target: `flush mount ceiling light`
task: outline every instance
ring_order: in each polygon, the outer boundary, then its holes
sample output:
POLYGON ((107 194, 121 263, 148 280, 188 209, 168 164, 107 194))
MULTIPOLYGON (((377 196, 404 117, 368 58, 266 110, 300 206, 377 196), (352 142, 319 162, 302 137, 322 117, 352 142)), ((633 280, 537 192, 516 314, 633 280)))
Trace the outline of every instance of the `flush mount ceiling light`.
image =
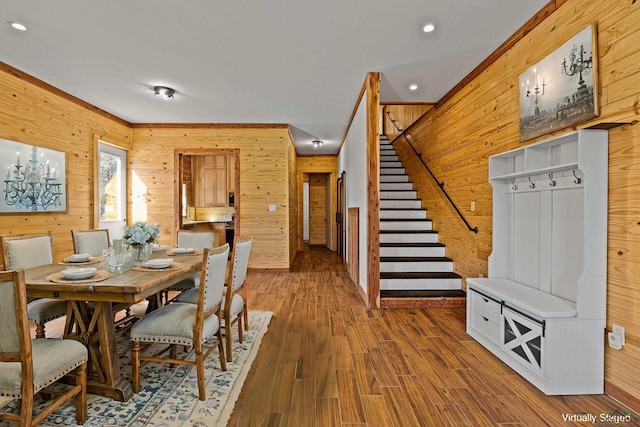
POLYGON ((324 142, 320 140, 313 140, 312 143, 315 149, 316 148, 317 148, 323 145, 324 142))
POLYGON ((153 88, 155 96, 158 96, 165 100, 169 100, 174 98, 175 90, 171 88, 163 86, 156 86, 153 88))
POLYGON ((411 84, 409 87, 410 90, 412 91, 416 91, 418 89, 418 85, 416 84, 411 84))
POLYGON ((13 28, 20 31, 26 31, 27 29, 27 28, 24 24, 17 22, 12 21, 8 21, 8 22, 11 26, 13 28))
POLYGON ((425 25, 422 30, 426 33, 430 33, 434 31, 436 27, 433 23, 429 23, 425 25))

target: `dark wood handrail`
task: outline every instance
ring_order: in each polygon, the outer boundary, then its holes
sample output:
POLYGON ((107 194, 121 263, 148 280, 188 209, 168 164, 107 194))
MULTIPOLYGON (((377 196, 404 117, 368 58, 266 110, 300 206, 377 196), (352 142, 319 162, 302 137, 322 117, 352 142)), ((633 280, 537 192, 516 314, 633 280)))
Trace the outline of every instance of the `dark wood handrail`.
POLYGON ((409 129, 402 130, 398 127, 395 120, 391 116, 389 112, 385 111, 389 119, 394 126, 401 133, 391 142, 392 146, 400 137, 404 137, 404 138, 420 161, 441 190, 444 195, 468 229, 468 230, 478 234, 478 227, 472 227, 446 191, 444 187, 445 183, 439 181, 422 158, 422 154, 418 152, 407 136, 407 130, 409 129))

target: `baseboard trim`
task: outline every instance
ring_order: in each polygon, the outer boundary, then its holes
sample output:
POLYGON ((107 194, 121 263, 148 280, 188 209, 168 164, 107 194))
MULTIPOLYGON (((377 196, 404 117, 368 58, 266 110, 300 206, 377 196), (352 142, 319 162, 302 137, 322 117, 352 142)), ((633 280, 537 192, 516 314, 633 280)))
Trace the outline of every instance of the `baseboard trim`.
POLYGON ((605 379, 604 384, 604 393, 613 399, 617 401, 636 414, 640 414, 640 399, 634 396, 617 386, 613 384, 609 381, 605 379))
POLYGON ((387 298, 380 299, 380 308, 461 308, 466 307, 466 298, 387 298))

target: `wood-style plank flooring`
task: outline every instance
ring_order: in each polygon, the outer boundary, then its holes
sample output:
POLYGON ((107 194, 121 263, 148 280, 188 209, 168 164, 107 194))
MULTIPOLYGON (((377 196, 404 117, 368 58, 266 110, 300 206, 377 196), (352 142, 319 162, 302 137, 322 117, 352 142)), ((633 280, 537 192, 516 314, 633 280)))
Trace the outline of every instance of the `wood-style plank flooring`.
POLYGON ((251 272, 248 277, 250 310, 270 310, 275 314, 242 391, 228 426, 330 427, 417 426, 565 426, 594 424, 565 421, 563 415, 599 414, 623 407, 606 396, 546 396, 465 334, 465 310, 456 308, 366 310, 337 255, 326 249, 312 248, 298 255, 289 273, 251 272))

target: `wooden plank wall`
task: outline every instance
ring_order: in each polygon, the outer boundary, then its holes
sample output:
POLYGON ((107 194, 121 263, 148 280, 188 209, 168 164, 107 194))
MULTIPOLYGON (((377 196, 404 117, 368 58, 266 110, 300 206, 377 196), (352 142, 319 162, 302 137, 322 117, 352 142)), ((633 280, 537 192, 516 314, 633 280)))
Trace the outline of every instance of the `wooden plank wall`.
POLYGON ((291 264, 298 251, 298 239, 303 237, 297 233, 302 233, 302 224, 298 222, 301 221, 302 204, 301 203, 302 183, 298 181, 297 155, 293 138, 289 132, 288 165, 289 197, 289 250, 289 264, 291 264))
POLYGON ((71 237, 71 229, 92 229, 94 222, 94 161, 97 139, 101 139, 124 149, 129 149, 131 144, 131 131, 128 124, 77 100, 5 64, 0 63, 0 138, 65 152, 66 157, 68 209, 66 213, 28 213, 0 215, 0 234, 18 235, 51 232, 54 246, 54 258, 58 261, 73 253, 71 237))
MULTIPOLYGON (((478 226, 479 234, 469 232, 446 201, 437 187, 405 144, 397 144, 401 157, 407 160, 407 167, 450 257, 454 259, 455 271, 468 278, 487 274, 487 260, 491 250, 492 191, 488 181, 488 156, 520 147, 519 132, 518 76, 588 25, 596 22, 598 29, 599 72, 601 113, 599 117, 587 123, 581 124, 579 128, 610 122, 631 123, 611 130, 609 148, 608 293, 607 330, 613 322, 625 327, 627 345, 620 351, 605 349, 606 391, 638 410, 640 406, 640 247, 640 127, 640 68, 640 2, 611 0, 568 0, 554 13, 502 55, 482 73, 433 109, 417 124, 412 132, 424 159, 473 226, 478 226), (475 202, 475 212, 470 211, 471 202, 475 202)), ((560 135, 568 130, 555 132, 560 135)), ((547 136, 526 143, 535 142, 547 136)))
POLYGON ((427 104, 419 104, 401 105, 395 104, 381 105, 382 110, 381 125, 382 133, 386 135, 391 140, 393 139, 417 120, 428 111, 433 108, 433 103, 427 104), (389 115, 394 119, 395 125, 390 121, 389 115), (400 130, 396 130, 396 126, 401 129, 400 130))
POLYGON ((140 217, 152 223, 161 223, 161 242, 173 242, 175 234, 174 207, 178 197, 174 187, 174 149, 240 149, 240 166, 239 217, 241 234, 254 237, 249 268, 288 268, 290 256, 289 245, 289 202, 290 192, 289 188, 290 138, 287 125, 134 125, 132 137, 132 150, 129 155, 130 178, 134 195, 131 201, 130 210, 132 218, 140 217), (270 212, 268 207, 272 204, 276 205, 276 212, 270 212))

